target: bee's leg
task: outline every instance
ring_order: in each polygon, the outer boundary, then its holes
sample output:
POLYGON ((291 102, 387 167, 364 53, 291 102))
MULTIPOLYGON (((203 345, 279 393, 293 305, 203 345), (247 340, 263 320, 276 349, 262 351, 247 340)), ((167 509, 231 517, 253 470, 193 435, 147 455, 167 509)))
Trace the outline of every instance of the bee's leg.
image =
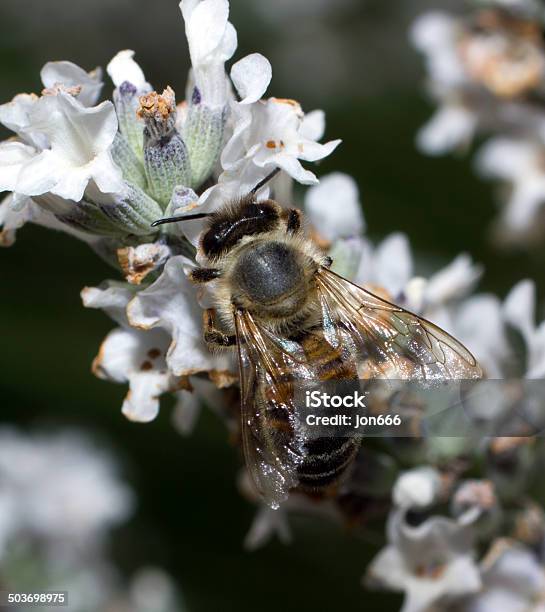
POLYGON ((200 284, 204 284, 216 279, 221 275, 221 270, 214 268, 194 268, 189 275, 190 280, 195 283, 200 284))
POLYGON ((204 337, 205 342, 214 346, 214 347, 225 348, 233 346, 236 344, 236 335, 227 334, 218 329, 215 324, 215 309, 206 309, 203 315, 204 337))
POLYGON ((297 209, 289 209, 284 212, 286 223, 286 228, 287 232, 292 234, 296 233, 300 230, 302 222, 302 216, 301 212, 297 209))

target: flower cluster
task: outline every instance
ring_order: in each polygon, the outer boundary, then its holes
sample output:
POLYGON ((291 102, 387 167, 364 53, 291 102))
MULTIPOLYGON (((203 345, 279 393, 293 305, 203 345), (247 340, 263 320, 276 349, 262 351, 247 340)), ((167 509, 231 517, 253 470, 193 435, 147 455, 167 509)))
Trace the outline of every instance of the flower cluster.
POLYGON ((228 19, 228 0, 185 0, 180 3, 192 64, 183 101, 177 104, 175 92, 169 86, 159 95, 147 81, 131 50, 119 52, 106 67, 115 87, 112 100, 96 105, 102 86, 102 72, 98 69, 88 73, 70 62, 46 63, 41 74, 44 88, 40 96, 21 94, 0 108, 0 122, 15 132, 15 137, 0 144, 0 190, 12 191, 0 206, 1 243, 11 245, 16 231, 27 221, 66 231, 89 243, 95 251, 122 272, 127 282, 108 282, 98 288, 86 288, 82 294, 85 306, 103 309, 121 326, 108 335, 92 368, 98 376, 118 382, 129 382, 130 390, 122 410, 132 420, 149 421, 157 415, 159 395, 171 391, 188 404, 192 387, 189 376, 205 372, 219 388, 234 382, 234 366, 228 358, 211 355, 202 341, 200 298, 185 276, 189 268, 195 265, 195 244, 203 224, 196 222, 163 228, 151 227, 154 220, 191 211, 208 212, 246 193, 275 168, 283 170, 274 190, 290 199, 292 179, 304 184, 318 183, 315 175, 301 165, 301 161, 315 162, 329 155, 341 141, 319 144, 326 127, 322 110, 305 114, 296 101, 271 97, 263 99, 273 73, 267 58, 254 53, 233 64, 229 79, 224 66, 237 50, 237 33, 228 19))
POLYGON ((182 609, 171 578, 159 568, 143 568, 136 572, 127 585, 109 557, 109 545, 114 528, 126 522, 134 511, 135 495, 127 483, 122 480, 115 458, 79 431, 65 430, 54 433, 37 432, 28 434, 3 426, 0 430, 0 578, 6 589, 22 592, 28 591, 28 576, 38 575, 42 588, 53 591, 69 591, 70 609, 79 612, 109 609, 111 604, 139 612, 174 612, 182 609))
POLYGON ((539 1, 527 0, 482 2, 473 0, 473 8, 468 14, 454 15, 436 11, 424 14, 416 20, 411 31, 412 43, 425 57, 429 93, 439 108, 428 123, 418 132, 417 143, 422 151, 430 155, 438 155, 455 150, 465 150, 479 133, 492 136, 477 153, 476 168, 481 177, 499 179, 507 186, 501 213, 494 232, 499 243, 523 245, 543 236, 542 206, 545 201, 545 108, 543 102, 545 87, 545 47, 542 33, 545 26, 545 11, 539 1))

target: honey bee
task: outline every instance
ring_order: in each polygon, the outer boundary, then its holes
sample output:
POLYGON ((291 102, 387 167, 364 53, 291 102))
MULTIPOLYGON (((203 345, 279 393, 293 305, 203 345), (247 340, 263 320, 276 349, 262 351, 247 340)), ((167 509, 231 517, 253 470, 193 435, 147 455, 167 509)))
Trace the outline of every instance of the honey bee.
POLYGON ((363 378, 394 377, 400 379, 465 379, 481 377, 479 365, 469 351, 451 336, 434 325, 354 284, 331 270, 332 261, 304 234, 302 212, 293 208, 286 209, 273 200, 258 201, 257 193, 279 170, 275 170, 247 195, 210 214, 201 213, 158 220, 155 225, 207 217, 206 226, 200 237, 199 254, 205 265, 192 271, 190 277, 193 282, 209 284, 216 307, 204 312, 204 339, 212 349, 237 347, 241 394, 241 428, 246 464, 259 493, 270 506, 277 507, 293 489, 319 492, 335 486, 343 477, 359 449, 361 437, 304 438, 295 421, 294 386, 304 381, 358 380, 363 378))

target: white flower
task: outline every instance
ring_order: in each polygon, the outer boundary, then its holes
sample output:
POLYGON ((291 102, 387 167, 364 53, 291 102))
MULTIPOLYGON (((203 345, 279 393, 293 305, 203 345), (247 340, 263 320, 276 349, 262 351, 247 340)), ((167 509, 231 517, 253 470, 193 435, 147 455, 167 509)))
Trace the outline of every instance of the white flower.
POLYGON ((169 258, 159 279, 149 287, 141 291, 132 299, 127 308, 127 312, 130 325, 139 329, 146 330, 161 328, 167 331, 172 339, 166 357, 169 370, 176 376, 186 376, 202 372, 210 372, 217 377, 235 370, 228 355, 213 355, 204 343, 202 325, 202 310, 198 303, 196 289, 187 278, 183 268, 189 262, 184 256, 169 258))
MULTIPOLYGON (((23 533, 42 538, 54 545, 64 541, 72 547, 76 545, 95 546, 111 527, 126 519, 132 508, 132 494, 118 479, 115 466, 108 455, 91 444, 87 438, 75 432, 68 432, 57 435, 45 435, 25 436, 13 430, 5 428, 0 431, 0 509, 3 501, 9 498, 12 511, 12 520, 8 525, 9 534, 0 533, 0 541, 5 537, 14 538, 23 533)), ((0 532, 7 527, 0 521, 0 532)))
POLYGON ((506 322, 520 333, 525 342, 526 350, 525 379, 538 379, 545 378, 545 321, 536 326, 536 316, 535 312, 536 294, 534 282, 528 280, 520 282, 511 289, 503 304, 503 312, 506 322))
POLYGON ((427 279, 414 275, 414 263, 408 239, 403 233, 393 233, 375 247, 366 238, 360 241, 361 256, 353 279, 356 283, 373 288, 381 288, 389 294, 389 298, 412 311, 429 318, 434 322, 448 317, 449 309, 467 295, 473 288, 482 274, 482 268, 474 263, 468 255, 462 253, 444 268, 433 274, 427 279))
POLYGON ((14 243, 17 230, 27 223, 33 223, 53 230, 67 233, 85 242, 99 254, 106 255, 105 250, 111 250, 110 239, 86 233, 57 219, 55 215, 69 212, 71 203, 59 199, 59 206, 62 202, 62 211, 60 206, 55 213, 53 210, 46 210, 43 205, 39 205, 29 198, 16 199, 16 194, 9 194, 0 203, 0 246, 10 246, 14 243))
POLYGON ((54 90, 56 87, 61 86, 67 89, 76 88, 80 89, 77 98, 80 103, 88 107, 95 105, 99 98, 103 85, 102 80, 102 72, 99 67, 88 73, 74 63, 67 61, 47 62, 42 69, 40 74, 44 87, 49 90, 54 90))
POLYGON ((507 339, 501 303, 495 295, 480 294, 464 300, 451 319, 451 331, 455 336, 459 340, 469 348, 483 369, 486 378, 495 379, 501 378, 505 375, 504 366, 509 357, 510 351, 507 339))
POLYGON ((518 543, 505 539, 495 540, 495 542, 483 561, 483 591, 471 598, 463 608, 464 612, 495 612, 502 610, 513 612, 543 612, 545 608, 545 572, 534 553, 518 543))
POLYGON ((182 0, 179 5, 185 22, 186 32, 194 75, 195 84, 203 101, 210 107, 222 107, 227 103, 228 83, 224 67, 225 62, 233 56, 237 46, 237 36, 235 28, 228 20, 229 12, 229 2, 225 0, 182 0))
POLYGON ((172 577, 162 570, 158 568, 150 567, 146 567, 139 570, 131 580, 129 594, 129 600, 127 610, 134 612, 182 612, 185 608, 181 606, 178 600, 178 595, 175 583, 172 577))
MULTIPOLYGON (((59 89, 70 90, 76 95, 79 102, 85 106, 93 106, 98 99, 102 86, 101 78, 103 73, 98 68, 89 73, 73 63, 64 61, 46 63, 41 71, 41 76, 44 87, 52 94, 59 89)), ((10 102, 0 105, 0 123, 17 134, 21 140, 40 149, 47 148, 48 144, 47 135, 34 130, 33 125, 32 112, 39 98, 36 94, 19 94, 10 102)))
POLYGON ((366 240, 354 282, 372 288, 381 288, 388 292, 390 299, 396 301, 403 298, 402 293, 413 275, 413 262, 408 239, 404 234, 394 233, 387 237, 378 246, 374 247, 366 240))
POLYGON ((120 326, 109 333, 102 344, 98 354, 93 363, 93 371, 98 377, 120 383, 129 383, 129 390, 122 406, 122 413, 133 422, 148 422, 154 420, 159 412, 159 396, 165 393, 177 391, 188 382, 173 375, 168 369, 165 358, 170 342, 170 336, 162 329, 143 331, 131 328, 128 323, 126 312, 127 305, 135 295, 136 289, 121 283, 107 283, 98 288, 85 288, 82 292, 83 303, 86 307, 104 309, 120 326))
POLYGON ((60 91, 55 95, 50 95, 40 98, 31 110, 32 129, 47 136, 52 147, 36 153, 35 157, 23 165, 18 173, 14 191, 29 196, 35 196, 49 192, 66 199, 80 201, 88 184, 91 179, 103 193, 123 191, 123 183, 121 173, 114 164, 109 151, 117 131, 117 121, 113 105, 109 101, 92 108, 85 107, 69 94, 60 91))
POLYGON ((260 100, 268 84, 269 71, 265 67, 267 63, 264 57, 243 60, 244 65, 235 65, 234 82, 241 86, 240 97, 258 100, 251 104, 248 99, 232 105, 234 120, 233 134, 224 149, 221 158, 222 167, 231 173, 238 172, 250 163, 270 171, 276 167, 281 168, 294 179, 304 184, 314 184, 318 182, 314 174, 304 169, 299 160, 315 162, 326 157, 342 142, 338 139, 321 145, 317 142, 323 135, 325 125, 322 114, 310 113, 306 118, 298 102, 292 100, 272 98, 265 100, 260 100), (254 70, 249 70, 250 64, 254 69, 254 64, 260 64, 266 72, 266 78, 257 78, 254 70))
POLYGON ((374 586, 378 586, 406 593, 401 612, 426 612, 436 604, 445 600, 457 599, 478 591, 481 586, 479 571, 473 559, 472 544, 473 539, 472 526, 477 513, 470 511, 456 521, 443 517, 432 517, 417 526, 412 526, 406 521, 406 510, 398 510, 393 512, 388 521, 388 544, 374 559, 368 569, 365 583, 374 586))
POLYGON ((433 468, 428 466, 423 466, 402 473, 398 478, 394 486, 392 496, 393 501, 396 506, 406 508, 424 508, 429 506, 436 502, 442 486, 441 478, 439 472, 433 468))
POLYGON ((305 211, 308 218, 317 232, 328 241, 360 235, 366 229, 357 184, 348 174, 337 172, 322 177, 319 184, 311 187, 307 192, 305 198, 305 211))
POLYGON ((429 155, 441 155, 459 148, 466 148, 473 140, 478 124, 478 118, 472 110, 460 104, 448 103, 440 107, 429 121, 419 131, 417 135, 417 146, 423 152, 429 155))
POLYGON ((253 551, 264 546, 276 537, 284 544, 291 543, 292 538, 287 518, 287 513, 283 507, 277 509, 273 509, 266 505, 262 505, 257 512, 249 531, 246 535, 244 542, 244 547, 248 550, 253 551))
POLYGON ((545 202, 545 173, 544 168, 545 148, 536 142, 529 140, 518 140, 510 138, 498 137, 491 140, 483 146, 477 159, 477 167, 482 176, 501 179, 512 186, 511 194, 502 213, 501 222, 507 232, 512 232, 516 234, 526 233, 533 229, 541 207, 545 202))
POLYGON ((424 54, 432 86, 442 92, 465 83, 467 79, 464 68, 460 61, 457 49, 458 26, 456 18, 444 12, 434 11, 425 14, 416 19, 411 28, 410 35, 413 45, 424 54))

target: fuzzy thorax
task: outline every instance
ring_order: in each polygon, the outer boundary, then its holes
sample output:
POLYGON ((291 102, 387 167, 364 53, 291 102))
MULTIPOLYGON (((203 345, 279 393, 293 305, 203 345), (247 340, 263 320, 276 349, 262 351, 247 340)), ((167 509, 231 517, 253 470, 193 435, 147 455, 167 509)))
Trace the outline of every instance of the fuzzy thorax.
POLYGON ((319 266, 323 264, 324 256, 318 249, 301 231, 290 233, 286 231, 284 220, 279 217, 277 227, 267 232, 242 237, 234 247, 212 262, 215 267, 221 269, 221 277, 212 283, 211 290, 220 320, 229 331, 234 331, 233 311, 237 308, 245 309, 274 332, 288 333, 304 322, 319 316, 314 277, 319 266))

